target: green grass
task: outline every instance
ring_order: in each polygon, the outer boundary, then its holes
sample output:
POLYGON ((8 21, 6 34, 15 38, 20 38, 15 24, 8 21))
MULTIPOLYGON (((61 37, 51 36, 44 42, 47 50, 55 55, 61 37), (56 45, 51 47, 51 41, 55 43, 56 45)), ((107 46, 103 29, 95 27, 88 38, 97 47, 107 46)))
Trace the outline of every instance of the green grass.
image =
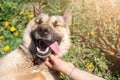
MULTIPOLYGON (((30 8, 33 3, 34 2, 38 2, 36 3, 40 4, 41 11, 44 12, 52 14, 62 15, 66 12, 72 12, 73 16, 72 25, 70 26, 70 30, 76 32, 82 33, 84 36, 89 35, 93 32, 92 36, 90 36, 90 40, 91 39, 97 43, 96 38, 96 22, 101 18, 104 23, 105 28, 104 33, 104 35, 107 36, 111 43, 111 44, 115 44, 117 38, 118 30, 120 26, 117 24, 119 19, 119 13, 120 13, 118 4, 116 3, 117 8, 111 7, 110 5, 111 3, 110 2, 102 4, 102 8, 103 6, 105 8, 100 9, 98 5, 96 7, 97 1, 97 0, 51 0, 5 0, 1 0, 0 3, 1 7, 0 5, 0 56, 7 53, 8 52, 13 50, 18 47, 22 40, 23 32, 25 28, 26 25, 31 18, 27 15, 31 15, 31 8, 30 8), (3 50, 3 49, 7 44, 10 48, 10 50, 6 51, 3 50), (10 31, 10 29, 12 26, 16 28, 16 30, 14 31, 10 31), (7 20, 9 23, 9 24, 6 28, 5 25, 4 25, 7 20), (16 31, 17 32, 20 33, 16 36, 14 35, 16 31)), ((113 75, 108 68, 107 63, 111 63, 105 59, 105 55, 98 50, 98 49, 94 47, 88 42, 83 41, 81 37, 77 34, 76 33, 72 33, 71 35, 71 39, 73 44, 70 49, 68 54, 62 58, 66 61, 70 61, 71 62, 78 68, 89 72, 102 77, 108 80, 120 80, 120 75, 116 74, 117 75, 113 75)), ((67 76, 63 75, 61 75, 61 80, 70 80, 67 76)))

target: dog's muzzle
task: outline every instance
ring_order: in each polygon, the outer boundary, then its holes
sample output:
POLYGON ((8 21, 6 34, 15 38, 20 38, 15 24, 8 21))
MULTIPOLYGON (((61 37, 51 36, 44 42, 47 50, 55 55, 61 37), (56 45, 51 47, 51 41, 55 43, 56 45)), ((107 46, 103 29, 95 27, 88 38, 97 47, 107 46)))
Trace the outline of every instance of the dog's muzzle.
POLYGON ((37 54, 36 55, 41 58, 45 58, 48 57, 48 56, 52 51, 49 46, 52 42, 50 41, 48 41, 48 36, 50 36, 50 31, 48 27, 48 26, 43 25, 39 25, 37 29, 37 34, 38 32, 39 38, 37 40, 37 45, 36 50, 37 48, 37 54))

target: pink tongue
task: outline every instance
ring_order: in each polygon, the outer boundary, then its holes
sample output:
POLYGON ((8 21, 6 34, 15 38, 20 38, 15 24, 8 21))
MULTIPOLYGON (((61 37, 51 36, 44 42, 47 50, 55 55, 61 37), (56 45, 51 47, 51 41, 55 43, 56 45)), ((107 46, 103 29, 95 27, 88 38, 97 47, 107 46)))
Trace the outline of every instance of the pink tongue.
POLYGON ((60 53, 60 49, 57 41, 53 43, 49 46, 56 54, 58 54, 60 53))

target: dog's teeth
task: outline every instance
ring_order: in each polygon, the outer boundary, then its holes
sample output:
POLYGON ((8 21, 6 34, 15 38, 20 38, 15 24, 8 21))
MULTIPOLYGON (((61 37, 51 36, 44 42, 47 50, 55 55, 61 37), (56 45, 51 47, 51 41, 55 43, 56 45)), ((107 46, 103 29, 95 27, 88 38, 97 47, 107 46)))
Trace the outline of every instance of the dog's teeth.
POLYGON ((48 46, 47 49, 46 48, 45 52, 48 52, 49 48, 48 46))
POLYGON ((49 48, 48 46, 47 49, 45 51, 41 51, 37 46, 37 51, 42 54, 46 54, 48 52, 49 48))
POLYGON ((37 51, 41 51, 40 50, 37 46, 37 51))

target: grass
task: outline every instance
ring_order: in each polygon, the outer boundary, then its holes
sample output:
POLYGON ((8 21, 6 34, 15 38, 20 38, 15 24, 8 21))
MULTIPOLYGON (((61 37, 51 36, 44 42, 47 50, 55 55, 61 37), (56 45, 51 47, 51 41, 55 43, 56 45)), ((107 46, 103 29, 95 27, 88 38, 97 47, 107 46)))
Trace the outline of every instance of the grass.
MULTIPOLYGON (((120 80, 120 76, 119 74, 113 75, 111 71, 109 70, 107 65, 108 63, 111 64, 110 62, 106 60, 105 55, 99 51, 96 47, 94 47, 88 42, 83 41, 81 37, 78 34, 74 33, 74 32, 78 32, 83 34, 84 36, 89 35, 90 35, 90 39, 91 39, 97 43, 96 40, 96 22, 101 19, 104 23, 105 28, 104 33, 105 36, 107 36, 111 43, 111 44, 115 44, 117 34, 119 33, 119 28, 120 26, 118 25, 120 13, 119 9, 119 5, 118 5, 119 0, 114 0, 117 1, 116 3, 111 0, 107 2, 107 1, 100 2, 100 0, 96 1, 96 0, 51 0, 36 0, 32 1, 26 0, 1 0, 0 3, 0 56, 1 56, 13 50, 18 47, 22 40, 23 32, 28 21, 32 19, 33 17, 33 13, 31 9, 30 8, 32 4, 33 3, 38 2, 36 3, 40 4, 41 11, 44 12, 53 14, 62 15, 66 12, 72 12, 73 16, 73 20, 72 23, 70 27, 71 32, 73 32, 72 34, 71 35, 71 39, 73 44, 70 49, 68 54, 62 58, 66 61, 70 61, 71 62, 78 68, 89 72, 102 77, 108 80, 120 80), (101 9, 100 7, 101 5, 101 9)), ((70 80, 68 77, 63 74, 61 74, 61 80, 70 80)))

